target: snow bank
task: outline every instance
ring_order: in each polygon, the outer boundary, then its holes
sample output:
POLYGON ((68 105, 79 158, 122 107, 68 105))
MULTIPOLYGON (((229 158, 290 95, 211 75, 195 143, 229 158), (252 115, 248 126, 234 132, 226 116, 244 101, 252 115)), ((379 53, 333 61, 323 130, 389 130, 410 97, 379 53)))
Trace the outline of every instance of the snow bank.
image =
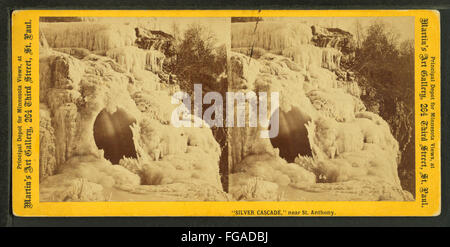
POLYGON ((106 160, 97 158, 92 156, 78 156, 69 160, 65 165, 61 167, 57 175, 51 176, 43 180, 40 184, 40 196, 41 201, 90 201, 107 200, 108 196, 105 189, 114 187, 126 189, 140 184, 140 177, 121 166, 114 166, 106 160))
POLYGON ((266 181, 260 178, 251 176, 245 173, 235 173, 230 176, 229 181, 233 186, 231 187, 229 192, 232 196, 238 200, 253 201, 267 201, 274 200, 274 198, 279 201, 283 196, 279 188, 280 187, 277 183, 266 181))
POLYGON ((314 174, 308 171, 304 168, 294 163, 288 163, 283 159, 279 157, 268 154, 260 154, 258 155, 250 155, 245 158, 235 169, 235 171, 245 173, 251 176, 260 178, 266 181, 273 182, 282 186, 291 185, 295 185, 299 186, 305 184, 314 183, 316 179, 314 174))

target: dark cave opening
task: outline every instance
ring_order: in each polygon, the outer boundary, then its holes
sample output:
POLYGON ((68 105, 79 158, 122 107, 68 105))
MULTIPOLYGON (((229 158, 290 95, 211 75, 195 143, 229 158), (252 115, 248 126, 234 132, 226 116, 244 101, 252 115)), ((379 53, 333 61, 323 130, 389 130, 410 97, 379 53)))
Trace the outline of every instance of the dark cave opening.
POLYGON ((94 139, 98 148, 104 150, 104 157, 109 160, 114 164, 118 164, 120 159, 124 157, 135 158, 137 157, 135 147, 134 145, 132 132, 130 128, 131 125, 137 121, 124 110, 119 108, 112 114, 103 109, 98 115, 94 123, 94 139))
POLYGON ((299 154, 303 156, 307 155, 312 157, 312 153, 307 134, 307 130, 305 126, 306 123, 312 119, 297 108, 293 107, 288 113, 280 111, 279 116, 279 132, 277 136, 270 139, 271 143, 274 148, 278 148, 280 156, 290 163, 294 162, 295 159, 299 154))

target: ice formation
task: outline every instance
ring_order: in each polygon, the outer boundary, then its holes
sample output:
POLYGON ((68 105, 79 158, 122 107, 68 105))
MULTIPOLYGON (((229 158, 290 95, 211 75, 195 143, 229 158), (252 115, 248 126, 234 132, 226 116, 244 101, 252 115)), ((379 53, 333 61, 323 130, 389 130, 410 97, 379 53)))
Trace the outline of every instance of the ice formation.
POLYGON ((146 50, 134 46, 136 38, 135 31, 131 26, 77 22, 78 23, 41 23, 40 80, 40 201, 65 201, 180 200, 184 201, 201 200, 228 200, 228 196, 223 190, 220 179, 218 163, 221 149, 213 136, 210 128, 176 128, 170 124, 171 113, 176 106, 171 104, 171 94, 178 90, 175 85, 163 84, 155 72, 160 71, 164 54, 160 51, 152 49, 146 50), (110 156, 118 150, 126 151, 123 145, 130 147, 130 152, 121 153, 122 157, 110 156))
POLYGON ((261 21, 263 22, 233 23, 232 28, 231 79, 230 88, 239 91, 251 91, 280 92, 280 136, 272 140, 261 139, 256 128, 235 128, 231 130, 232 141, 230 167, 230 192, 236 200, 411 200, 412 196, 409 192, 402 190, 397 172, 397 165, 399 161, 399 150, 398 143, 391 133, 389 125, 377 114, 367 111, 360 97, 361 90, 356 83, 340 69, 342 57, 352 55, 350 50, 346 50, 351 42, 344 30, 331 30, 336 33, 344 33, 340 38, 334 38, 330 31, 304 25, 261 21))
POLYGON ((114 48, 133 45, 135 43, 136 37, 135 31, 133 27, 128 25, 118 24, 113 25, 105 23, 75 22, 77 23, 66 22, 58 23, 50 23, 40 22, 40 30, 44 35, 50 47, 55 48, 84 48, 93 51, 107 51, 114 48))
POLYGON ((264 21, 256 23, 232 23, 232 48, 247 48, 252 49, 256 48, 265 50, 271 53, 281 55, 290 58, 302 68, 307 70, 311 67, 323 67, 332 70, 339 68, 342 54, 337 48, 338 41, 333 40, 332 42, 322 43, 323 47, 316 46, 312 41, 314 36, 311 27, 302 23, 292 23, 268 21, 264 21))
POLYGON ((136 70, 144 70, 148 68, 150 71, 157 72, 162 70, 162 66, 166 55, 162 52, 167 50, 167 43, 157 43, 154 45, 148 45, 136 36, 138 33, 132 25, 83 22, 76 23, 41 23, 40 28, 41 32, 49 46, 58 51, 66 53, 81 59, 90 54, 90 53, 108 56, 112 58, 118 63, 124 66, 127 71, 132 72, 136 70), (146 49, 140 49, 137 45, 144 43, 146 49), (164 50, 158 50, 164 48, 164 50))
POLYGON ((311 28, 309 26, 299 23, 274 22, 262 21, 263 22, 253 23, 233 23, 231 29, 232 33, 231 42, 232 47, 257 47, 269 50, 281 51, 287 47, 296 47, 297 45, 308 44, 312 38, 311 28))
POLYGON ((120 47, 111 49, 106 52, 106 55, 125 67, 127 71, 131 72, 148 69, 153 72, 158 72, 162 70, 162 66, 164 62, 165 56, 163 53, 157 50, 144 50, 134 46, 128 46, 126 47, 120 47))

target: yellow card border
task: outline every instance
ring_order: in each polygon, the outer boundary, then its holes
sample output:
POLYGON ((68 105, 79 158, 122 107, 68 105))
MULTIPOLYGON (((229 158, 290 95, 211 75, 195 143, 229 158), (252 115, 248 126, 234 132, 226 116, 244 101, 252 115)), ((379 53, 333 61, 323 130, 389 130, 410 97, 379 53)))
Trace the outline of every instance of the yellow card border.
POLYGON ((12 124, 12 191, 13 213, 17 216, 236 216, 236 210, 280 210, 286 217, 288 211, 315 210, 334 211, 336 216, 436 216, 440 214, 441 208, 441 187, 440 156, 441 144, 440 63, 440 12, 433 10, 252 10, 15 10, 12 15, 12 124), (409 202, 375 201, 314 201, 268 202, 39 202, 39 69, 39 20, 40 16, 120 17, 252 17, 256 16, 267 17, 354 17, 415 16, 415 77, 416 151, 416 200, 409 202), (421 35, 420 18, 429 18, 427 55, 436 57, 435 72, 436 81, 435 96, 435 141, 436 145, 435 152, 434 168, 427 167, 423 170, 419 169, 420 154, 418 145, 431 143, 419 141, 420 126, 418 123, 421 119, 420 112, 420 103, 430 104, 431 100, 427 99, 419 102, 418 93, 420 89, 420 75, 418 54, 421 54, 421 35), (18 136, 17 109, 18 65, 24 64, 24 60, 31 58, 32 96, 32 123, 21 123, 24 134, 27 128, 33 128, 31 152, 29 157, 33 171, 16 168, 17 152, 16 140, 18 136), (420 172, 426 172, 430 178, 426 185, 429 191, 426 195, 429 204, 422 208, 422 202, 421 183, 420 172), (34 40, 24 40, 25 27, 24 23, 29 20, 32 22, 32 32, 34 40), (32 208, 24 208, 24 201, 27 190, 31 189, 31 198, 32 208), (31 43, 32 56, 23 51, 26 43, 31 43), (24 180, 32 182, 30 188, 26 188, 24 180), (22 62, 18 61, 18 56, 22 56, 22 62))

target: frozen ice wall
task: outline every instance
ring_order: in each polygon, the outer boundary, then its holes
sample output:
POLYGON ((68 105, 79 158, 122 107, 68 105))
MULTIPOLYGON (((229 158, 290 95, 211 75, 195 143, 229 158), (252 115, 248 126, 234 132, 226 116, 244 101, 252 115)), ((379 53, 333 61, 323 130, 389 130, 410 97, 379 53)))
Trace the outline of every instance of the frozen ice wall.
POLYGON ((171 94, 179 90, 176 86, 162 83, 154 68, 160 60, 151 56, 164 57, 156 50, 144 50, 133 45, 136 38, 132 27, 116 25, 78 22, 80 23, 41 23, 40 76, 40 201, 135 201, 182 200, 186 201, 205 200, 227 200, 227 195, 223 191, 220 180, 218 163, 220 154, 220 149, 209 127, 197 128, 176 128, 170 124, 171 114, 176 105, 171 104, 171 94), (113 157, 118 154, 122 154, 118 161, 113 157), (100 50, 105 52, 94 52, 100 50))
POLYGON ((93 51, 105 51, 114 48, 133 45, 136 39, 135 31, 131 26, 120 24, 106 24, 83 22, 76 22, 50 23, 40 22, 40 30, 45 36, 50 47, 57 48, 84 48, 93 51))
POLYGON ((139 48, 135 46, 125 46, 111 49, 106 52, 106 56, 107 56, 113 59, 118 63, 124 66, 127 71, 131 72, 148 69, 153 72, 158 72, 162 70, 163 62, 164 64, 165 55, 161 52, 157 50, 144 50, 139 48))
POLYGON ((259 128, 232 128, 231 133, 232 141, 230 167, 230 192, 236 200, 410 200, 413 196, 408 192, 402 190, 397 172, 399 153, 398 143, 391 133, 389 125, 380 117, 374 113, 368 112, 360 98, 360 90, 357 83, 340 68, 340 60, 343 52, 350 54, 348 50, 339 50, 344 46, 336 45, 341 39, 326 42, 312 41, 314 31, 308 26, 283 22, 263 22, 232 23, 232 49, 237 52, 231 53, 231 80, 230 89, 238 91, 247 91, 280 92, 280 135, 272 140, 259 138, 259 128))
POLYGON ((119 24, 87 22, 81 22, 45 23, 40 23, 40 31, 45 37, 49 46, 59 51, 81 58, 91 53, 101 55, 106 55, 114 59, 120 64, 124 66, 128 71, 148 68, 154 72, 162 71, 162 65, 165 57, 164 53, 152 47, 148 49, 139 49, 136 43, 137 38, 135 27, 131 25, 119 24))
POLYGON ((311 66, 319 66, 324 65, 323 67, 333 70, 339 67, 341 52, 336 48, 338 41, 328 42, 323 45, 328 49, 322 49, 311 42, 314 36, 311 27, 302 23, 296 23, 269 21, 255 22, 232 23, 232 48, 246 48, 250 50, 254 48, 262 49, 271 53, 281 55, 290 58, 304 69, 306 69, 311 66))
POLYGON ((308 44, 312 37, 311 27, 300 23, 267 22, 262 20, 262 22, 240 23, 233 23, 231 31, 232 31, 231 43, 232 47, 257 47, 269 50, 281 51, 286 48, 292 47, 304 44, 308 44))

